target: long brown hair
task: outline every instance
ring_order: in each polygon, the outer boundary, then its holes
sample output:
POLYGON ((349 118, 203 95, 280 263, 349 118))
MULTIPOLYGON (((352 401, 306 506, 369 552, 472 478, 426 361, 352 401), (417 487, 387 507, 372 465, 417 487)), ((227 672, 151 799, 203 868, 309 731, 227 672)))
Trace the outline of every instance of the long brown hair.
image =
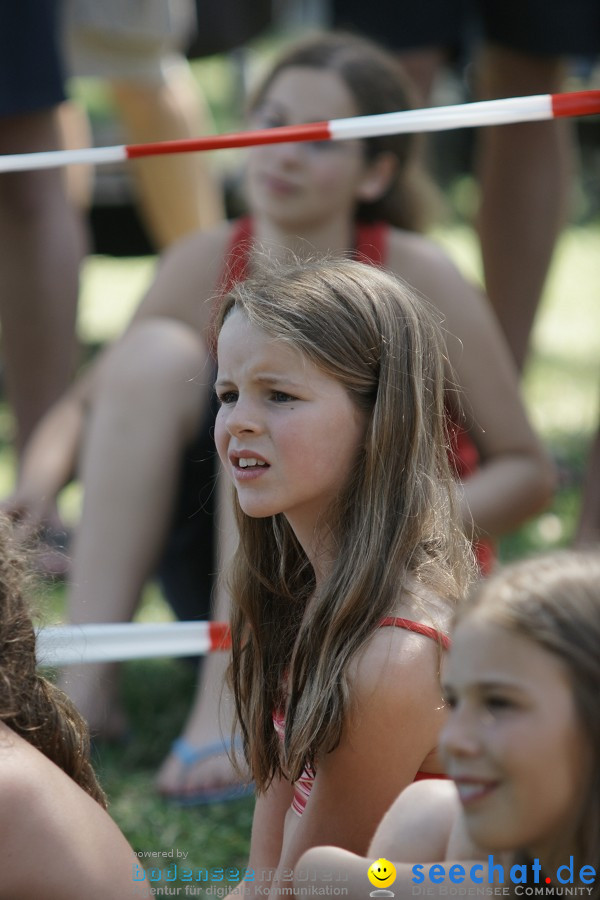
MULTIPOLYGON (((336 545, 337 560, 322 587, 316 592, 313 569, 283 514, 256 520, 244 514, 235 500, 241 540, 231 573, 233 647, 231 681, 247 757, 258 789, 263 791, 278 773, 296 780, 304 767, 337 746, 350 700, 347 680, 349 663, 413 582, 419 582, 450 602, 461 595, 470 574, 470 554, 454 504, 454 483, 449 470, 444 427, 442 338, 433 315, 405 284, 380 269, 347 260, 313 262, 283 270, 237 285, 221 307, 218 328, 234 307, 265 333, 304 352, 309 360, 343 385, 352 399, 369 416, 365 438, 349 482, 326 517, 336 545), (286 710, 284 766, 273 726, 273 710, 286 710)), ((429 619, 435 614, 418 596, 414 603, 429 619)))
MULTIPOLYGON (((373 115, 404 110, 412 108, 411 87, 403 70, 394 57, 374 42, 343 32, 329 32, 306 38, 289 48, 275 63, 252 97, 249 111, 256 111, 264 101, 270 87, 282 71, 294 67, 305 67, 335 72, 347 87, 356 105, 358 115, 373 115)), ((383 220, 395 227, 422 232, 432 219, 435 207, 439 205, 436 189, 420 165, 418 151, 419 137, 413 134, 396 134, 369 138, 364 141, 366 157, 369 162, 385 152, 396 158, 397 170, 386 194, 374 202, 359 203, 356 212, 357 220, 366 222, 383 220)))
POLYGON ((34 627, 22 589, 26 582, 24 560, 13 539, 10 523, 0 516, 0 718, 8 727, 35 747, 59 767, 105 809, 106 799, 98 783, 90 762, 88 729, 84 721, 67 696, 36 670, 36 643, 34 627))
MULTIPOLYGON (((570 681, 573 698, 580 725, 591 749, 592 758, 586 795, 579 813, 574 842, 578 856, 577 870, 583 865, 593 865, 596 873, 600 873, 600 716, 599 712, 600 682, 600 552, 563 551, 522 561, 506 567, 493 577, 481 582, 467 602, 458 611, 457 622, 470 615, 477 615, 525 638, 560 660, 570 681)), ((597 878, 592 897, 600 897, 600 883, 597 878)), ((565 835, 565 846, 572 836, 565 835)))

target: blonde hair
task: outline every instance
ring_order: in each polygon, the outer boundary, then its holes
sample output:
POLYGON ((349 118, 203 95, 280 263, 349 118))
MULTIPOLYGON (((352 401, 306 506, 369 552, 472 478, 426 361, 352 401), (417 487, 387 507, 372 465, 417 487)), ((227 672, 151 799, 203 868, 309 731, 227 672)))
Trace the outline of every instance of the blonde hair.
MULTIPOLYGON (((600 552, 561 551, 550 555, 536 557, 507 566, 492 578, 482 581, 465 604, 460 607, 456 617, 457 624, 468 616, 479 616, 534 643, 560 660, 569 679, 579 721, 592 752, 592 764, 588 788, 576 829, 575 842, 581 865, 591 865, 600 873, 600 718, 598 706, 600 694, 600 552)), ((600 896, 600 884, 596 883, 593 892, 594 898, 600 896)))
POLYGON ((274 709, 285 709, 285 775, 295 781, 304 767, 337 745, 349 703, 347 675, 349 662, 395 606, 410 577, 451 601, 461 595, 469 578, 471 553, 459 523, 445 441, 443 344, 439 328, 430 310, 397 278, 379 269, 349 260, 319 261, 284 269, 236 286, 221 307, 218 328, 233 309, 242 311, 252 325, 302 351, 320 369, 341 383, 357 406, 367 412, 368 422, 364 442, 349 482, 327 517, 336 544, 337 560, 326 582, 316 592, 313 569, 283 514, 257 520, 244 515, 235 500, 241 539, 231 575, 233 656, 230 675, 247 758, 259 791, 284 770, 272 719, 274 709))

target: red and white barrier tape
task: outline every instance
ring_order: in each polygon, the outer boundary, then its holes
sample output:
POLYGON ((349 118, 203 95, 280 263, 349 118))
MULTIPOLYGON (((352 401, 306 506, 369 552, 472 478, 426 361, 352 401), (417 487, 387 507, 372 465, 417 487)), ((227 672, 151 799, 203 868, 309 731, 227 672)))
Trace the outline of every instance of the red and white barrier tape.
POLYGON ((178 622, 154 624, 142 624, 132 623, 55 626, 41 628, 37 634, 37 664, 44 666, 63 666, 86 663, 112 662, 146 658, 193 656, 230 649, 231 644, 228 624, 202 621, 198 622, 178 622))
POLYGON ((401 133, 426 132, 583 116, 600 114, 600 89, 559 94, 547 94, 485 101, 417 110, 410 110, 370 116, 363 116, 291 126, 286 126, 193 139, 76 150, 0 155, 0 172, 58 167, 83 163, 99 165, 148 156, 246 147, 267 144, 293 142, 343 140, 401 133))

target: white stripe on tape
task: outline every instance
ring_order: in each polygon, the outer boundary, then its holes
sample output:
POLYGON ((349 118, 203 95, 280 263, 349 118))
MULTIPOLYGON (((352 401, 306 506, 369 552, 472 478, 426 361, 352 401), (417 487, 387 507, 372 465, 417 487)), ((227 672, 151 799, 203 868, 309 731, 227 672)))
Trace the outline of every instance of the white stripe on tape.
POLYGON ((157 624, 141 624, 135 623, 53 626, 40 629, 37 634, 37 657, 39 666, 62 666, 84 663, 124 661, 133 659, 203 655, 219 648, 212 643, 209 622, 173 622, 157 624))

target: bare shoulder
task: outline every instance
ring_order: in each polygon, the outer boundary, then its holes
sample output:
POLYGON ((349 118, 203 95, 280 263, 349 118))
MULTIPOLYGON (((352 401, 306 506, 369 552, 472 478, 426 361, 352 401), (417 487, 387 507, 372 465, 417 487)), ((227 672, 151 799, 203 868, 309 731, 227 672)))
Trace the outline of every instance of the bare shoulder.
POLYGON ((161 256, 154 281, 135 314, 134 320, 155 316, 169 316, 197 328, 203 327, 207 321, 203 307, 215 299, 225 268, 227 251, 233 226, 229 221, 209 231, 194 233, 179 240, 161 256))
POLYGON ((437 653, 437 643, 431 639, 407 629, 396 627, 385 627, 377 630, 366 644, 357 654, 350 666, 349 671, 353 693, 359 698, 368 699, 370 695, 377 693, 381 697, 382 692, 393 694, 400 678, 405 688, 420 682, 425 674, 430 681, 429 674, 435 671, 434 663, 437 653))
POLYGON ((453 782, 445 779, 429 779, 416 782, 406 787, 391 806, 378 827, 370 846, 369 855, 401 862, 438 861, 445 858, 451 836, 462 813, 459 798, 453 782))
POLYGON ((418 291, 428 297, 432 285, 441 287, 444 280, 448 278, 462 284, 466 283, 461 273, 445 251, 433 240, 423 235, 396 229, 392 229, 389 237, 387 266, 396 274, 405 280, 418 291))
POLYGON ((2 725, 0 729, 0 800, 3 812, 0 835, 4 851, 3 874, 0 890, 0 898, 14 900, 34 896, 39 900, 75 900, 81 895, 81 885, 86 884, 86 897, 95 900, 108 896, 128 896, 132 888, 132 878, 136 859, 127 842, 107 813, 66 774, 27 742, 2 725))
POLYGON ((394 623, 377 628, 369 640, 355 658, 350 668, 353 687, 360 695, 389 690, 393 692, 396 684, 401 683, 407 687, 428 685, 439 694, 438 679, 442 636, 447 634, 452 613, 450 605, 424 585, 410 580, 393 615, 394 623))
POLYGON ((351 663, 349 670, 350 691, 353 697, 353 708, 358 711, 358 719, 365 724, 372 716, 374 725, 380 713, 385 712, 386 717, 396 722, 410 720, 419 722, 419 727, 423 727, 429 718, 430 750, 435 746, 437 731, 441 725, 440 712, 442 704, 439 676, 443 649, 433 630, 430 636, 401 627, 384 627, 377 630, 351 663))
POLYGON ((43 782, 48 760, 0 721, 0 800, 4 814, 0 822, 0 830, 9 827, 11 832, 18 828, 21 819, 30 810, 29 801, 36 797, 43 782))

